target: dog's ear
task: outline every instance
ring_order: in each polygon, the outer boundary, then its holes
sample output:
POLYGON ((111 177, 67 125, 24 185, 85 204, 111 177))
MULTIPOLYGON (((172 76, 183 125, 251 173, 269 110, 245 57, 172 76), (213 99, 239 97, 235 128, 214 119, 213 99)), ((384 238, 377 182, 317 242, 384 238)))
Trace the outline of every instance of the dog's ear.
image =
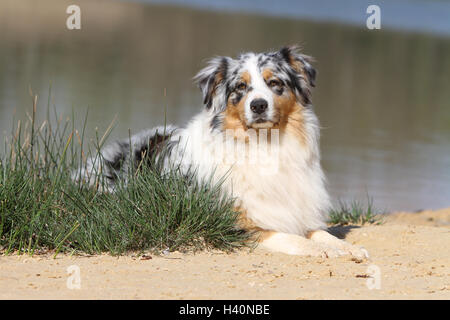
POLYGON ((207 66, 198 72, 194 79, 194 80, 198 85, 202 92, 203 96, 203 102, 208 110, 213 107, 214 97, 221 92, 218 92, 224 85, 226 81, 229 61, 230 58, 226 57, 216 57, 208 61, 207 66))
POLYGON ((297 46, 290 46, 286 47, 283 47, 278 53, 281 58, 289 65, 290 69, 290 74, 294 87, 298 90, 306 104, 311 104, 311 91, 312 87, 315 87, 316 71, 312 65, 314 59, 311 57, 300 53, 300 48, 297 46))

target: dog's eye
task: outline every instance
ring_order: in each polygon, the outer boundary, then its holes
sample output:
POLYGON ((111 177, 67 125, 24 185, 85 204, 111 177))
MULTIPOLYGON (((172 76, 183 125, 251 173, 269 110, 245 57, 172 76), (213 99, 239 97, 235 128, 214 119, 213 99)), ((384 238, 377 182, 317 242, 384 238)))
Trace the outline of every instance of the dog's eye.
POLYGON ((237 83, 236 89, 239 90, 245 90, 247 87, 246 83, 242 82, 241 81, 238 85, 237 83))
POLYGON ((278 87, 282 85, 281 81, 275 79, 271 79, 273 80, 270 80, 268 85, 270 85, 268 86, 272 88, 274 87, 278 87))

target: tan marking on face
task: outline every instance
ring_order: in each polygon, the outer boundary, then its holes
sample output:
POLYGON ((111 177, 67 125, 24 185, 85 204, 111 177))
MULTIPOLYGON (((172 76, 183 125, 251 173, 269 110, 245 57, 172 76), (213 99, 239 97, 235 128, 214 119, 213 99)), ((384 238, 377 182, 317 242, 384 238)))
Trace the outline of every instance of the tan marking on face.
POLYGON ((291 55, 290 54, 288 63, 298 72, 302 72, 303 67, 303 63, 301 61, 297 60, 291 55))
POLYGON ((304 145, 306 142, 307 135, 304 123, 304 118, 303 113, 304 107, 296 99, 294 93, 289 89, 285 89, 290 91, 288 96, 284 95, 280 96, 274 95, 274 105, 275 109, 278 114, 279 118, 279 124, 275 127, 280 130, 280 135, 284 132, 288 133, 294 136, 304 145))
POLYGON ((302 78, 309 83, 308 79, 309 79, 307 74, 305 70, 305 65, 300 61, 293 59, 293 57, 291 57, 289 63, 297 73, 301 74, 302 78))
MULTIPOLYGON (((235 133, 235 138, 247 138, 238 136, 240 130, 246 131, 248 128, 245 121, 245 104, 247 96, 246 93, 236 105, 232 104, 230 98, 227 102, 227 106, 224 112, 224 124, 223 126, 224 130, 233 129, 235 133)), ((241 81, 245 82, 248 86, 250 84, 251 78, 250 74, 245 70, 241 75, 241 81)))
POLYGON ((273 73, 271 69, 264 69, 262 73, 262 75, 264 79, 266 82, 271 78, 273 77, 273 73))
POLYGON ((302 145, 306 145, 307 138, 307 134, 306 129, 304 123, 304 118, 302 110, 304 109, 304 107, 298 104, 295 105, 297 106, 296 110, 289 115, 289 119, 286 128, 286 132, 288 132, 297 137, 300 142, 302 145))
POLYGON ((249 73, 250 72, 244 71, 241 75, 241 81, 245 82, 248 86, 249 85, 251 81, 251 77, 249 73))
POLYGON ((217 87, 222 80, 223 80, 223 76, 224 76, 222 72, 218 72, 215 76, 214 81, 214 85, 210 88, 209 92, 212 96, 215 95, 215 94, 217 87))
POLYGON ((230 100, 228 101, 226 109, 224 112, 224 124, 223 126, 225 130, 230 129, 234 129, 232 130, 238 131, 238 129, 247 130, 247 126, 245 122, 245 102, 246 98, 244 95, 241 99, 237 105, 233 105, 230 100))
MULTIPOLYGON (((304 106, 299 102, 297 100, 294 93, 288 88, 284 88, 288 91, 288 95, 284 94, 280 96, 273 93, 275 113, 274 119, 278 120, 273 127, 268 129, 268 137, 270 140, 270 130, 275 129, 280 129, 280 136, 285 132, 295 136, 304 146, 306 143, 307 134, 304 124, 304 118, 303 114, 304 106)), ((227 107, 224 113, 224 130, 233 129, 235 133, 235 138, 244 139, 247 141, 248 137, 245 133, 248 128, 245 119, 245 102, 247 97, 245 94, 241 99, 237 105, 233 105, 230 100, 227 103, 227 107)), ((270 69, 265 69, 262 76, 266 79, 270 79, 274 75, 270 69)), ((249 83, 250 79, 250 76, 248 72, 243 72, 241 76, 242 81, 249 83)), ((255 131, 259 134, 259 129, 255 131)))

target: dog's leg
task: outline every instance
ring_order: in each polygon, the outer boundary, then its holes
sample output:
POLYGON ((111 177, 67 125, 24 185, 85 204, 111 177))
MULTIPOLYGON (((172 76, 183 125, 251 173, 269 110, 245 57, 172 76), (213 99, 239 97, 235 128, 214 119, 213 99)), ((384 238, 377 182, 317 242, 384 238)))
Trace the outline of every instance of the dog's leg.
POLYGON ((327 232, 323 230, 318 230, 309 233, 307 237, 314 242, 345 252, 345 254, 350 254, 356 258, 361 259, 369 258, 369 255, 366 249, 350 244, 347 242, 339 239, 327 232))
POLYGON ((238 223, 238 226, 243 229, 255 233, 258 237, 259 246, 272 251, 293 255, 312 256, 331 257, 335 257, 348 254, 345 250, 341 250, 338 248, 326 245, 298 235, 272 231, 262 229, 254 224, 252 220, 248 218, 246 210, 240 207, 235 207, 235 210, 240 212, 238 223))
POLYGON ((293 234, 292 234, 262 230, 260 234, 259 239, 259 243, 261 247, 273 251, 280 252, 292 255, 312 256, 331 257, 336 257, 345 254, 345 252, 336 248, 327 246, 315 241, 293 234))

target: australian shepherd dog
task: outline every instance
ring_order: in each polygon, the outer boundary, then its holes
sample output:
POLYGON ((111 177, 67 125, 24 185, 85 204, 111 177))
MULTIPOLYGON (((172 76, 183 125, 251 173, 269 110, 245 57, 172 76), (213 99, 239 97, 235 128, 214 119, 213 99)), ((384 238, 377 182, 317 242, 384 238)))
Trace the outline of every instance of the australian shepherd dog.
MULTIPOLYGON (((152 154, 163 158, 164 167, 169 171, 173 164, 185 171, 194 169, 199 180, 224 178, 221 187, 235 198, 235 209, 240 213, 238 221, 240 227, 258 234, 259 245, 270 250, 295 255, 306 255, 332 257, 348 254, 360 259, 368 257, 367 251, 337 238, 325 231, 330 201, 325 186, 325 178, 320 164, 319 141, 319 122, 313 110, 311 99, 312 89, 315 85, 316 72, 312 65, 312 58, 301 53, 298 47, 285 47, 278 51, 262 53, 245 53, 236 58, 226 57, 214 57, 194 78, 202 92, 204 108, 183 128, 167 126, 144 131, 125 140, 116 142, 102 150, 103 175, 107 177, 110 189, 130 166, 140 163, 144 154, 152 154), (168 148, 159 148, 163 143, 168 148), (159 152, 164 149, 169 152, 159 152)), ((90 162, 80 171, 85 179, 94 168, 94 162, 90 162)))

